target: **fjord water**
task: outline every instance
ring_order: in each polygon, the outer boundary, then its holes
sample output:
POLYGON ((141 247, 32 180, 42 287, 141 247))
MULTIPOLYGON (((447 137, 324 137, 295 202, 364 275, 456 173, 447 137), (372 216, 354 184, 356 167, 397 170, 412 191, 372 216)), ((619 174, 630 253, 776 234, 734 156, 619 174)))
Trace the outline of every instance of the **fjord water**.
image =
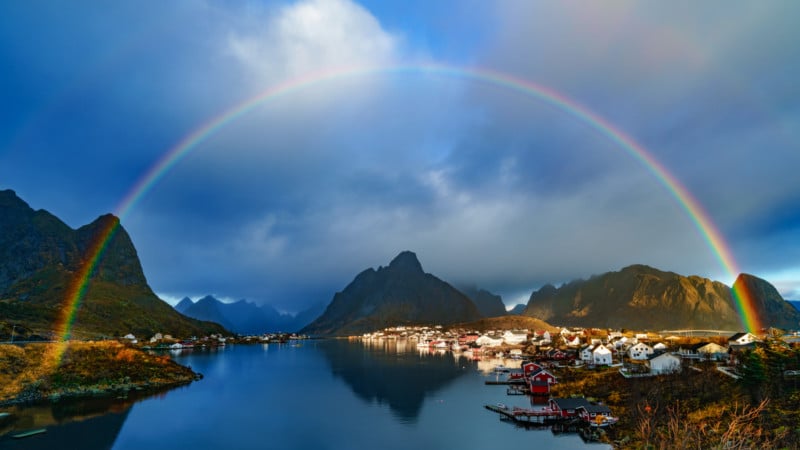
POLYGON ((548 429, 525 429, 499 419, 497 415, 484 409, 485 403, 530 406, 527 396, 507 396, 503 386, 485 386, 483 381, 497 379, 491 369, 496 362, 478 362, 448 353, 433 353, 417 350, 413 342, 366 342, 339 340, 311 340, 285 344, 237 345, 214 351, 189 351, 172 356, 178 361, 204 374, 204 380, 137 401, 121 399, 106 402, 103 410, 80 403, 60 402, 45 408, 61 408, 59 425, 48 426, 45 434, 11 442, 7 435, 0 439, 1 448, 162 449, 403 449, 416 448, 435 449, 456 448, 469 449, 537 447, 551 449, 608 448, 599 444, 587 444, 576 434, 555 434, 548 429))

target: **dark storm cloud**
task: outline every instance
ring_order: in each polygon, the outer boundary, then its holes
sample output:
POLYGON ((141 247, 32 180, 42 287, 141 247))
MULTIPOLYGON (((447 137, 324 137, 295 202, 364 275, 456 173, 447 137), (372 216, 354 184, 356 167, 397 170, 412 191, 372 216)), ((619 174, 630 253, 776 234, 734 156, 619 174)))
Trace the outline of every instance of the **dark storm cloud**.
MULTIPOLYGON (((730 243, 743 270, 768 278, 773 272, 786 293, 796 292, 798 232, 795 210, 800 183, 794 172, 800 166, 796 43, 794 4, 648 3, 504 2, 466 9, 461 2, 431 7, 414 4, 408 17, 392 7, 339 0, 312 0, 283 3, 170 2, 157 8, 126 2, 104 5, 76 2, 69 11, 54 11, 45 3, 12 4, 0 20, 0 61, 11 70, 1 73, 0 184, 15 189, 36 208, 46 208, 77 227, 112 209, 161 156, 206 121, 280 82, 330 68, 428 61, 487 67, 547 86, 589 108, 643 145, 698 199, 730 243), (448 23, 440 29, 425 24, 448 23)), ((681 273, 728 278, 682 207, 648 170, 610 139, 569 113, 528 95, 469 79, 411 72, 348 76, 321 80, 267 101, 203 139, 140 200, 125 218, 152 288, 171 299, 212 293, 225 298, 270 302, 289 312, 330 298, 364 268, 385 265, 401 250, 415 250, 426 270, 452 282, 475 282, 516 301, 546 282, 558 283, 640 262, 681 273)))

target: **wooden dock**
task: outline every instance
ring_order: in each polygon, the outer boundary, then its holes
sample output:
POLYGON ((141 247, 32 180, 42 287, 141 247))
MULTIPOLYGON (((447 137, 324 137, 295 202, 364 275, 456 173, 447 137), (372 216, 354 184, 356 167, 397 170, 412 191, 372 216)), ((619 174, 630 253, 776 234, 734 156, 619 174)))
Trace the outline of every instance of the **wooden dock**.
POLYGON ((515 379, 516 380, 501 380, 495 381, 487 380, 485 381, 485 385, 525 385, 526 383, 524 380, 520 379, 519 380, 515 379))
POLYGON ((553 411, 544 409, 540 410, 534 410, 515 407, 511 408, 505 405, 499 404, 497 405, 485 405, 486 409, 499 414, 504 417, 520 424, 543 425, 561 422, 565 419, 553 411))

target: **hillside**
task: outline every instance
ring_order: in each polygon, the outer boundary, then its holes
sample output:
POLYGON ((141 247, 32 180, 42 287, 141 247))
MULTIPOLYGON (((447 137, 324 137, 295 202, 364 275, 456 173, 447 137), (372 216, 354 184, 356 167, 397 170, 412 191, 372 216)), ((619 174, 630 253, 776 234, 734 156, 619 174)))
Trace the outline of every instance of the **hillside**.
POLYGON ((185 317, 155 295, 147 283, 136 251, 127 232, 119 223, 119 219, 111 215, 105 215, 75 231, 44 209, 35 211, 11 190, 0 191, 0 318, 0 340, 11 334, 11 323, 16 335, 51 337, 57 320, 71 298, 71 287, 75 285, 82 267, 93 255, 91 250, 110 228, 114 230, 87 283, 84 297, 76 314, 73 329, 73 337, 121 336, 130 333, 143 337, 159 332, 180 336, 204 335, 225 330, 217 324, 199 321, 185 317))
POLYGON ((460 328, 479 331, 500 330, 519 330, 526 329, 532 331, 536 331, 545 330, 555 334, 561 329, 542 320, 533 317, 510 315, 505 316, 495 317, 481 319, 472 322, 455 324, 450 328, 460 328))
POLYGON ((364 270, 342 291, 337 293, 322 315, 301 331, 306 334, 327 335, 346 335, 357 334, 396 325, 425 324, 448 324, 473 321, 483 317, 470 299, 447 283, 432 275, 424 272, 420 263, 414 253, 406 251, 394 258, 388 267, 364 270))
MULTIPOLYGON (((743 327, 729 286, 719 282, 696 276, 683 276, 642 265, 633 265, 616 272, 610 272, 583 280, 574 281, 557 288, 549 284, 532 293, 524 314, 564 326, 582 326, 645 329, 696 328, 738 330, 743 327)), ((743 273, 736 282, 740 284, 745 283, 749 291, 753 293, 759 314, 765 325, 789 328, 797 328, 800 323, 800 312, 792 309, 768 282, 743 273)))

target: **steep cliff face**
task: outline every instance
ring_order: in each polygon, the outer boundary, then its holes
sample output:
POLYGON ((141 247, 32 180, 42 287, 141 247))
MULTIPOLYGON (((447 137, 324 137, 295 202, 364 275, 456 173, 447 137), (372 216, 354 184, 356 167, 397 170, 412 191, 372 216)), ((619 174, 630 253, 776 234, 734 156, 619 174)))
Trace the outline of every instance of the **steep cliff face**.
POLYGON ((743 301, 750 303, 755 311, 756 315, 764 326, 770 326, 787 329, 800 329, 800 312, 788 301, 784 300, 775 287, 765 280, 748 274, 740 274, 734 283, 733 288, 736 293, 743 293, 746 297, 743 301))
POLYGON ((192 320, 178 313, 155 295, 147 284, 136 250, 128 234, 114 215, 105 215, 75 231, 44 209, 35 211, 12 191, 0 191, 0 316, 31 333, 46 335, 51 334, 55 323, 65 310, 77 287, 83 284, 80 275, 86 264, 102 249, 85 286, 85 293, 79 306, 73 328, 73 334, 84 336, 135 334, 148 335, 160 332, 181 336, 198 335, 225 331, 218 325, 192 320))
POLYGON ((414 253, 406 251, 399 254, 387 267, 376 270, 370 268, 360 273, 342 292, 336 293, 332 301, 322 315, 301 331, 305 333, 323 335, 339 335, 356 334, 383 328, 388 326, 410 324, 446 324, 476 320, 482 316, 472 301, 450 285, 436 277, 424 272, 420 263, 414 253))
MULTIPOLYGON (((742 322, 732 295, 731 288, 722 283, 697 276, 683 276, 641 265, 633 265, 616 272, 610 272, 584 280, 573 281, 558 288, 548 285, 532 293, 524 314, 542 319, 554 324, 581 326, 618 327, 642 329, 695 328, 707 328, 737 330, 742 328, 742 322)), ((765 325, 797 324, 799 317, 768 282, 743 274, 737 282, 747 284, 749 290, 754 293, 755 302, 760 305, 759 312, 765 325)))

